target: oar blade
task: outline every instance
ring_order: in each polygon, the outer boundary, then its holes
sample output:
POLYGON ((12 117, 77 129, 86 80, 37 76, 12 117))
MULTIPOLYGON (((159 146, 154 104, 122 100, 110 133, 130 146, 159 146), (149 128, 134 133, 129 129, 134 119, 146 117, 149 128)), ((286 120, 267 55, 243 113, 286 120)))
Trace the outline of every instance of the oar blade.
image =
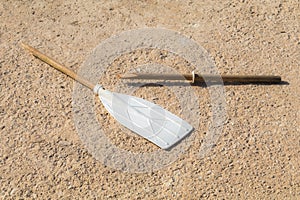
POLYGON ((120 123, 124 126, 141 136, 152 142, 158 146, 163 149, 167 149, 177 143, 186 136, 193 131, 193 127, 188 123, 182 119, 168 111, 157 105, 141 98, 136 97, 118 93, 111 92, 106 90, 101 89, 97 91, 101 101, 110 114, 120 123))

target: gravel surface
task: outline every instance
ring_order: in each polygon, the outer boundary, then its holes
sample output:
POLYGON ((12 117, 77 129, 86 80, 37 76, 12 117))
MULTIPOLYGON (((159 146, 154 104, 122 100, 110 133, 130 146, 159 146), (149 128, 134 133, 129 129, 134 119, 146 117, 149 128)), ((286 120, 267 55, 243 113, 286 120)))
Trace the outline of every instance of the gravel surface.
MULTIPOLYGON (((300 0, 270 0, 260 1, 230 0, 152 1, 82 1, 78 0, 62 1, 25 1, 1 0, 0 7, 0 167, 0 198, 5 199, 197 199, 201 198, 220 199, 300 199, 300 193, 300 116, 300 88, 300 0), (211 151, 203 157, 199 158, 199 151, 212 120, 209 87, 191 86, 199 100, 201 110, 199 127, 193 132, 194 137, 190 148, 173 163, 157 171, 138 173, 125 172, 106 166, 92 155, 78 135, 73 117, 72 98, 75 82, 71 79, 31 56, 19 46, 21 42, 25 42, 41 50, 65 65, 77 71, 96 46, 107 38, 124 31, 146 27, 163 28, 176 31, 192 39, 207 50, 221 74, 239 74, 280 75, 286 83, 278 85, 225 85, 226 117, 221 135, 211 151)), ((172 67, 183 73, 191 70, 192 66, 177 55, 157 49, 143 49, 122 55, 110 65, 107 75, 100 80, 106 88, 114 91, 117 81, 116 74, 126 72, 138 65, 154 62, 172 67)), ((98 120, 112 142, 121 149, 134 152, 152 152, 160 149, 156 146, 122 128, 104 109, 99 101, 95 100, 95 111, 98 120)), ((142 87, 136 90, 134 94, 159 104, 180 116, 182 109, 174 95, 166 86, 160 87, 142 87)))

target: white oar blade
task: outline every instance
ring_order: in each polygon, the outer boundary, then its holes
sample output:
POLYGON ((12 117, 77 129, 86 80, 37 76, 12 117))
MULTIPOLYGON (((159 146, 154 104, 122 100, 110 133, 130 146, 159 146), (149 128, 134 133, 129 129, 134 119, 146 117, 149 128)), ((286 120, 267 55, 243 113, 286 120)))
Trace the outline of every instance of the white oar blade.
POLYGON ((168 111, 155 104, 140 98, 118 93, 116 93, 101 89, 99 89, 98 92, 99 97, 105 107, 108 111, 116 120, 129 129, 147 139, 163 149, 168 149, 173 145, 178 142, 190 133, 194 128, 187 122, 168 111))

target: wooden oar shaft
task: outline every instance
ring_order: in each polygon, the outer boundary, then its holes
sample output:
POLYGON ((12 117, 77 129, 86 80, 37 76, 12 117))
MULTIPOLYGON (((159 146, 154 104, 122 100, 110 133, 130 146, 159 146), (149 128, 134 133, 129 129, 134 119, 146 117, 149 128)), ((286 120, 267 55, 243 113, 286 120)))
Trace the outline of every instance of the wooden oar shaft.
MULTIPOLYGON (((222 75, 221 77, 224 83, 225 82, 232 82, 249 83, 280 83, 281 81, 281 77, 279 76, 273 76, 259 75, 261 76, 255 75, 222 75)), ((196 75, 196 80, 199 79, 204 79, 201 77, 197 77, 196 75)), ((210 77, 207 77, 206 80, 210 80, 210 77)), ((213 77, 212 78, 213 80, 213 77)))
POLYGON ((223 82, 228 83, 232 82, 247 83, 280 83, 281 81, 281 77, 279 76, 268 76, 246 75, 220 75, 222 76, 214 75, 203 75, 195 74, 195 76, 192 74, 182 74, 184 75, 178 74, 151 74, 135 73, 131 73, 133 74, 129 74, 121 75, 120 78, 125 79, 135 79, 156 80, 185 80, 192 81, 194 76, 194 81, 197 82, 202 82, 209 81, 213 82, 220 81, 220 78, 222 78, 223 82))
POLYGON ((82 77, 78 76, 74 71, 69 68, 65 66, 64 66, 53 59, 47 56, 36 49, 26 44, 22 43, 22 46, 33 54, 33 55, 54 68, 67 75, 92 90, 94 89, 95 85, 82 77))

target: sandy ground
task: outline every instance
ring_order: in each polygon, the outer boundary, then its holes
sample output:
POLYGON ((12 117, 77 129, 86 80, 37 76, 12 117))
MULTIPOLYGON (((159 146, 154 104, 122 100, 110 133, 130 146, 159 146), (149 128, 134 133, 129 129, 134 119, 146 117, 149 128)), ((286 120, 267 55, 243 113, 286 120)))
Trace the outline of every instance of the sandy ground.
MULTIPOLYGON (((300 0, 274 1, 249 1, 240 0, 210 1, 82 1, 78 0, 62 1, 23 1, 1 0, 0 7, 0 184, 0 198, 5 199, 130 199, 199 199, 200 197, 224 199, 300 199, 300 155, 299 122, 300 28, 300 0), (199 117, 201 121, 198 129, 194 131, 195 139, 188 151, 171 164, 157 171, 141 173, 131 173, 105 166, 91 155, 78 135, 74 124, 72 107, 73 81, 31 56, 19 46, 20 42, 26 42, 40 49, 76 71, 95 47, 103 40, 122 31, 146 27, 160 27, 177 31, 191 38, 206 49, 214 60, 219 72, 225 74, 261 74, 280 75, 289 84, 275 85, 226 85, 226 118, 221 136, 210 153, 202 159, 198 157, 199 150, 211 119, 208 88, 193 86, 200 100, 199 105, 203 111, 199 117)), ((133 152, 146 151, 156 151, 157 147, 143 139, 124 131, 100 107, 96 109, 99 121, 103 121, 109 137, 119 147, 133 152)), ((142 87, 138 90, 136 95, 144 97, 162 105, 179 115, 176 98, 172 98, 172 93, 165 88, 142 87)), ((134 60, 134 64, 161 59, 160 52, 145 50, 134 54, 125 55, 114 62, 110 69, 123 70, 134 60)), ((184 61, 166 54, 169 59, 166 63, 171 66, 184 66, 184 61)), ((106 86, 113 90, 114 81, 109 81, 106 86)))

